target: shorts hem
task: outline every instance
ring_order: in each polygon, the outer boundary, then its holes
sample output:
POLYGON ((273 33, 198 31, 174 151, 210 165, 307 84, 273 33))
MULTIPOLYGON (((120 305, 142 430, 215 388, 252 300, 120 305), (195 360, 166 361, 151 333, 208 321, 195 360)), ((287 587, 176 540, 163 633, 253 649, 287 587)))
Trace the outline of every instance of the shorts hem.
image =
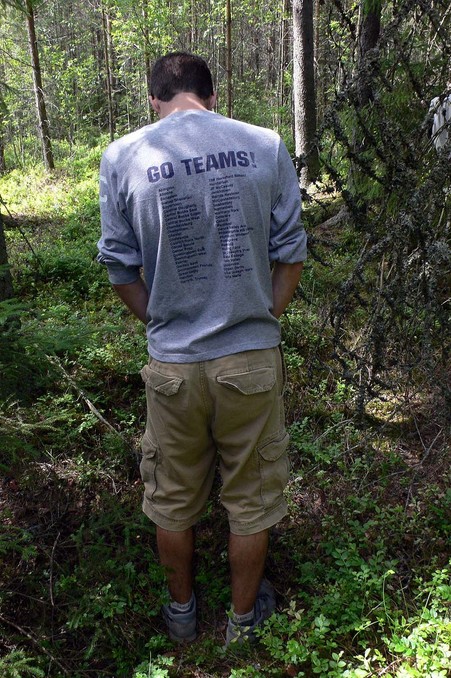
POLYGON ((149 503, 147 499, 143 499, 142 510, 149 519, 159 527, 168 531, 181 532, 194 526, 201 518, 204 511, 192 518, 181 520, 175 520, 164 516, 156 511, 149 503))
POLYGON ((241 521, 229 520, 230 532, 233 534, 241 536, 245 536, 257 533, 273 526, 281 520, 288 512, 288 507, 284 498, 279 504, 267 511, 264 515, 257 519, 252 521, 241 521))

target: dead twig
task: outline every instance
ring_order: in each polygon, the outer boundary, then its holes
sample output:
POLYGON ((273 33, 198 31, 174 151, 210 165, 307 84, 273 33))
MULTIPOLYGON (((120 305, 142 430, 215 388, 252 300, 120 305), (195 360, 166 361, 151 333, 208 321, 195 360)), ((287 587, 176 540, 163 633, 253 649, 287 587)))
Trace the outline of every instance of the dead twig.
POLYGON ((61 532, 58 532, 57 536, 54 542, 51 553, 50 562, 49 588, 50 599, 52 607, 56 606, 54 603, 53 586, 53 572, 54 556, 57 544, 60 537, 61 532))
POLYGON ((112 432, 123 439, 122 434, 113 427, 103 416, 81 388, 66 371, 57 357, 56 356, 46 356, 50 363, 56 366, 63 374, 66 380, 85 402, 89 409, 100 422, 102 423, 112 432))
POLYGON ((34 636, 14 622, 8 619, 1 614, 0 615, 0 622, 1 622, 14 628, 22 635, 24 636, 49 658, 53 662, 56 664, 65 675, 70 675, 69 670, 65 668, 63 664, 52 655, 34 636))
POLYGON ((19 221, 15 218, 13 216, 7 206, 7 205, 0 194, 0 203, 6 210, 12 222, 18 230, 32 253, 37 263, 38 267, 42 272, 43 268, 42 263, 39 257, 33 247, 30 241, 21 227, 19 221))

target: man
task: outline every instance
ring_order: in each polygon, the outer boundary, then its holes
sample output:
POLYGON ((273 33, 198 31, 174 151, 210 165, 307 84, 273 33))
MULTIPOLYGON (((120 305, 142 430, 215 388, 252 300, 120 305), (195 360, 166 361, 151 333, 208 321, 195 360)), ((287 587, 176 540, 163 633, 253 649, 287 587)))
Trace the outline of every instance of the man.
POLYGON ((160 120, 112 143, 103 156, 101 166, 101 207, 102 229, 99 260, 107 266, 110 280, 122 301, 146 325, 150 362, 141 372, 146 385, 148 416, 142 447, 141 472, 145 487, 143 510, 156 524, 159 558, 167 572, 170 603, 162 608, 171 638, 178 642, 196 638, 196 602, 192 582, 193 528, 203 512, 213 481, 217 458, 222 478, 221 501, 228 514, 232 602, 226 643, 248 636, 275 608, 274 590, 263 577, 270 528, 287 513, 283 493, 288 478, 287 443, 282 398, 284 379, 278 319, 295 293, 306 254, 306 236, 300 221, 300 196, 296 174, 285 145, 275 132, 228 119, 212 111, 216 98, 208 65, 198 57, 178 51, 156 61, 151 76, 151 103, 160 120))

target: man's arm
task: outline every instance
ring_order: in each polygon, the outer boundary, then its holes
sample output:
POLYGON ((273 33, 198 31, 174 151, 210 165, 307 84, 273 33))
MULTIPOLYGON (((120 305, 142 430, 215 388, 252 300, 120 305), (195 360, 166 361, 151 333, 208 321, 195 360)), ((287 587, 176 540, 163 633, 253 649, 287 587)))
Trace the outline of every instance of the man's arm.
POLYGON ((116 293, 133 314, 147 326, 147 308, 149 297, 149 293, 142 278, 140 278, 133 283, 123 284, 113 284, 113 287, 116 293))
POLYGON ((280 317, 292 299, 300 278, 303 268, 303 262, 288 264, 279 262, 275 262, 272 272, 273 308, 272 312, 276 319, 280 317))

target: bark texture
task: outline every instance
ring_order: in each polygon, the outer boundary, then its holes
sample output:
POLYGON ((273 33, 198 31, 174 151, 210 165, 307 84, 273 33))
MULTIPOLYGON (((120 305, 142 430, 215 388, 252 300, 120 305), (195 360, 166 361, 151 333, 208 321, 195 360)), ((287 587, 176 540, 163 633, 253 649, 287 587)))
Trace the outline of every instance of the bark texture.
POLYGON ((41 140, 43 156, 45 167, 49 170, 54 169, 54 161, 51 143, 49 122, 47 114, 43 88, 41 70, 37 43, 33 5, 31 0, 26 0, 26 18, 29 46, 33 72, 33 82, 39 129, 41 140))
POLYGON ((300 173, 301 185, 305 186, 317 177, 319 172, 319 156, 317 147, 315 143, 316 133, 316 105, 315 82, 314 55, 313 0, 293 0, 293 73, 295 128, 295 141, 296 157, 305 156, 306 166, 302 168, 300 173))
POLYGON ((8 259, 4 229, 3 224, 2 216, 0 213, 0 302, 13 297, 13 289, 11 273, 8 267, 8 259))

